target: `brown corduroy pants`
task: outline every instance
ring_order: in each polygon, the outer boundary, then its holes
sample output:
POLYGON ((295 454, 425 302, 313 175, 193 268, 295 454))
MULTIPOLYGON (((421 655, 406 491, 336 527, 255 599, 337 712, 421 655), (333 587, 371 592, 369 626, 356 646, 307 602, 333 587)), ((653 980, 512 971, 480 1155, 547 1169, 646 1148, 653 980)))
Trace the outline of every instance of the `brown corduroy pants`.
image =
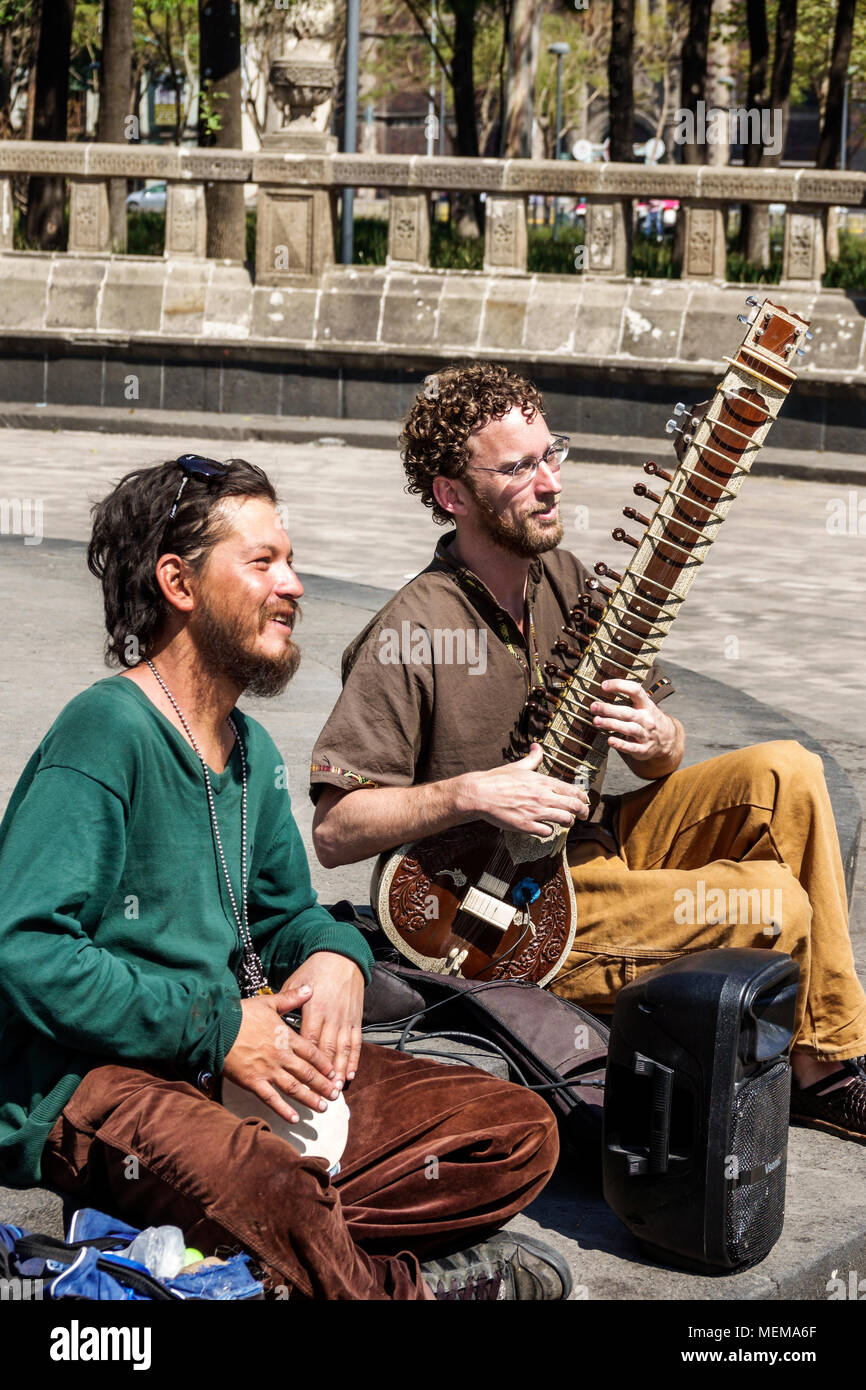
POLYGON ((180 1225, 188 1244, 206 1253, 241 1248, 258 1257, 271 1284, 299 1297, 340 1300, 414 1300, 422 1298, 418 1261, 442 1249, 471 1245, 503 1225, 537 1195, 553 1171, 560 1150, 554 1115, 539 1096, 473 1068, 447 1065, 364 1044, 357 1076, 344 1091, 350 1112, 348 1141, 339 1175, 331 1181, 325 1161, 301 1156, 259 1119, 240 1120, 188 1083, 132 1067, 110 1064, 96 1068, 83 1079, 51 1133, 43 1155, 43 1182, 75 1199, 139 1225, 180 1225))
POLYGON ((801 966, 794 1044, 828 1060, 849 1058, 866 1052, 866 997, 856 975, 849 935, 845 883, 836 828, 820 758, 793 741, 775 741, 728 753, 677 772, 621 796, 617 826, 620 853, 587 839, 568 852, 577 901, 578 925, 573 948, 550 989, 596 1012, 610 1012, 619 988, 645 971, 688 952, 724 946, 764 947, 789 953, 801 966))

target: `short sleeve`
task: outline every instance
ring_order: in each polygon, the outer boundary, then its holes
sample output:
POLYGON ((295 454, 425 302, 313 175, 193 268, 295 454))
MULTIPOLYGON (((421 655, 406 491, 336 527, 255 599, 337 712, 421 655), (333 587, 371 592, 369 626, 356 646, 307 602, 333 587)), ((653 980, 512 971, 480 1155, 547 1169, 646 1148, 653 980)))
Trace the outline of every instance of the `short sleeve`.
POLYGON ((374 626, 349 648, 344 658, 344 688, 313 749, 310 796, 315 801, 323 784, 347 790, 381 786, 412 787, 432 715, 434 675, 430 664, 412 660, 407 645, 414 639, 408 624, 394 616, 374 626))

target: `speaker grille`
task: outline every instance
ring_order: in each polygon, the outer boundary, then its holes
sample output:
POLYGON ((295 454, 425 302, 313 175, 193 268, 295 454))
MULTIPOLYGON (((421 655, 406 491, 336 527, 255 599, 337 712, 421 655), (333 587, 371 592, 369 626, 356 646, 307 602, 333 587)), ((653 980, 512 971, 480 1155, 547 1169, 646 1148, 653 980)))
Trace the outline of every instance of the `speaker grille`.
POLYGON ((732 1154, 735 1160, 734 1175, 727 1203, 726 1234, 728 1257, 736 1263, 758 1259, 771 1248, 781 1233, 783 1223, 790 1087, 790 1066, 786 1057, 758 1077, 742 1084, 735 1098, 732 1116, 732 1154))

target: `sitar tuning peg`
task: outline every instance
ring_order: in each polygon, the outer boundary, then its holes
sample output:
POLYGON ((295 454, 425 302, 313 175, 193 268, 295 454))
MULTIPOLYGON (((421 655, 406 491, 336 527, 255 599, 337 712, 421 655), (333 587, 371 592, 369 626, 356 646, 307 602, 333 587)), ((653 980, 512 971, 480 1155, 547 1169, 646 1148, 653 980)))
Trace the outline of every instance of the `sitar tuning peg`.
POLYGON ((746 305, 750 307, 758 307, 760 302, 752 295, 748 295, 745 301, 746 305))
POLYGON ((637 511, 635 508, 629 506, 623 509, 623 514, 627 519, 636 521, 645 526, 650 526, 650 519, 637 511))
POLYGON ((804 335, 807 340, 812 340, 813 336, 812 332, 808 330, 807 330, 804 335))
POLYGON ((594 592, 602 593, 606 599, 612 598, 614 591, 608 587, 600 583, 599 579, 591 578, 587 580, 587 587, 594 592))
POLYGON ((603 562, 598 562, 594 567, 594 573, 601 577, 608 577, 617 583, 621 583, 623 578, 622 574, 609 567, 603 562))
POLYGON ((639 482, 634 484, 633 489, 636 496, 646 499, 657 504, 661 502, 661 497, 652 492, 645 484, 639 482))
POLYGON ((683 433, 685 439, 690 440, 691 436, 687 434, 678 423, 676 418, 671 418, 666 422, 665 429, 666 433, 670 434, 677 433, 683 433))
POLYGON ((658 477, 667 482, 672 482, 672 476, 653 461, 649 461, 644 466, 644 471, 649 475, 658 477))
POLYGON ((612 532, 612 537, 615 541, 627 543, 636 549, 639 548, 639 542, 627 534, 623 528, 615 528, 612 532))
POLYGON ((554 679, 566 682, 570 679, 568 672, 554 663, 549 661, 544 664, 543 670, 545 674, 554 679))
POLYGON ((553 651, 558 655, 569 657, 572 659, 577 660, 582 657, 582 653, 578 650, 574 648, 563 638, 558 638, 553 646, 553 651))

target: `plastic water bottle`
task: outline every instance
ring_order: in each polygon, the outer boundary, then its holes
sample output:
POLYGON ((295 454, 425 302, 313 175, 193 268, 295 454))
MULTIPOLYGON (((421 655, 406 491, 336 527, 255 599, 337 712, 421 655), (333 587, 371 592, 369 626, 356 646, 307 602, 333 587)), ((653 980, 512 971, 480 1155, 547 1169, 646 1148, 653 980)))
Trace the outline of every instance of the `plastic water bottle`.
POLYGON ((145 1266, 154 1277, 162 1280, 173 1279, 183 1267, 186 1245, 183 1233, 177 1226, 167 1225, 147 1228, 140 1233, 127 1248, 119 1253, 145 1266))

